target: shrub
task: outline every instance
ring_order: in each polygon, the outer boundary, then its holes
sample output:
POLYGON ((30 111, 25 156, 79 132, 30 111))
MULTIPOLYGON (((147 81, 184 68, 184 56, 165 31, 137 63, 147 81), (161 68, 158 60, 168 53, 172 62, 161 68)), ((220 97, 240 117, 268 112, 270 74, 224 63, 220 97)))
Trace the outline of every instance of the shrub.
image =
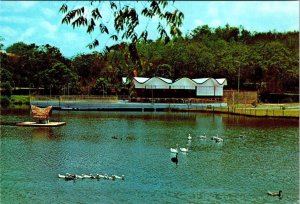
POLYGON ((0 103, 1 101, 1 106, 6 107, 10 104, 10 100, 9 97, 5 96, 1 96, 1 100, 0 103))
POLYGON ((283 99, 282 98, 282 103, 292 103, 293 101, 294 100, 290 97, 288 97, 283 99))
POLYGON ((5 96, 6 96, 10 97, 12 94, 12 88, 9 82, 7 80, 6 82, 2 82, 1 85, 1 87, 3 90, 2 94, 5 96))

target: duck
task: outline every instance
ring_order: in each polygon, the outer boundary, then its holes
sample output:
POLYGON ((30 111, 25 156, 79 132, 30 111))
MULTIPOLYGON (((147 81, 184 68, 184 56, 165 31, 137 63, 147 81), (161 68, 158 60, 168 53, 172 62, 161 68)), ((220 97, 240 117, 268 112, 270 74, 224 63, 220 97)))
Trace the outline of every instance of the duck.
POLYGON ((279 190, 279 192, 272 192, 268 191, 267 194, 271 196, 277 196, 281 199, 283 195, 282 194, 282 190, 279 190))
POLYGON ((177 148, 170 148, 170 151, 173 153, 178 153, 178 144, 176 144, 177 148))
POLYGON ((106 173, 104 176, 104 180, 105 179, 109 180, 110 178, 106 173))
POLYGON ((82 174, 83 178, 92 178, 92 174, 88 175, 82 174))
POLYGON ((125 178, 125 176, 123 174, 122 176, 112 175, 112 177, 114 177, 116 179, 124 180, 125 178))
POLYGON ((189 133, 188 140, 192 140, 192 137, 189 133))
POLYGON ((65 177, 63 178, 66 180, 73 180, 78 179, 75 177, 77 176, 72 174, 66 173, 65 177))
POLYGON ((83 179, 84 177, 79 175, 75 175, 76 179, 83 179))

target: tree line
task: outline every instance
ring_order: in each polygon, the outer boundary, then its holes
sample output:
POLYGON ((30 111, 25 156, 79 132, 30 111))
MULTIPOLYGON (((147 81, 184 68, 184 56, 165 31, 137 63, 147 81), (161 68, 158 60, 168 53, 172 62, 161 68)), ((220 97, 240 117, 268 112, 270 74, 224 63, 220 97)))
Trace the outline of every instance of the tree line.
MULTIPOLYGON (((134 46, 125 42, 117 43, 100 52, 96 51, 89 53, 80 53, 69 59, 62 55, 59 48, 47 44, 45 45, 27 44, 23 42, 17 42, 5 48, 5 52, 1 51, 1 87, 5 90, 14 87, 44 88, 43 94, 51 93, 55 95, 67 93, 72 94, 92 94, 96 95, 109 94, 121 94, 124 89, 121 78, 126 76, 130 78, 137 74, 137 76, 150 77, 156 76, 168 78, 175 80, 182 77, 197 78, 211 77, 216 78, 227 78, 228 84, 227 89, 236 89, 240 81, 240 89, 250 89, 258 90, 263 93, 299 92, 299 31, 287 32, 251 32, 242 27, 235 27, 228 25, 223 27, 211 28, 207 24, 196 28, 184 36, 174 37, 167 42, 161 39, 153 40, 139 39, 134 46)), ((1 38, 1 49, 4 49, 3 38, 1 38)))

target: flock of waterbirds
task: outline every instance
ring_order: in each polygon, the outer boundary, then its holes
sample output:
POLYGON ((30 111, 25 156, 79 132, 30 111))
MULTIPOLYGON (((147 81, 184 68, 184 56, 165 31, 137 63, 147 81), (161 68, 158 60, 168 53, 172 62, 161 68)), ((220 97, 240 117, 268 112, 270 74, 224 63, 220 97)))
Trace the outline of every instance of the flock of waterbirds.
POLYGON ((58 178, 61 178, 66 180, 67 181, 72 180, 74 181, 78 179, 94 179, 98 180, 102 179, 109 180, 115 180, 119 179, 120 180, 124 180, 125 178, 125 177, 123 174, 122 176, 114 175, 109 176, 108 174, 103 174, 105 175, 99 174, 94 175, 90 174, 89 175, 85 174, 80 174, 82 175, 72 174, 66 173, 65 175, 59 174, 58 173, 58 178))
MULTIPOLYGON (((120 176, 116 175, 112 175, 110 176, 107 174, 101 175, 103 174, 98 174, 94 175, 90 174, 89 175, 85 174, 77 175, 79 174, 72 174, 66 173, 65 175, 59 174, 58 173, 58 178, 65 179, 63 180, 70 181, 70 180, 74 181, 78 179, 94 179, 98 180, 102 179, 109 180, 124 180, 125 176, 124 175, 120 176)), ((171 153, 175 153, 175 157, 171 157, 171 161, 175 163, 177 168, 178 162, 178 155, 179 151, 183 153, 185 153, 189 151, 189 147, 179 147, 177 143, 176 147, 177 146, 176 148, 170 148, 171 153)), ((281 200, 283 196, 282 191, 281 189, 279 192, 272 192, 268 191, 266 195, 277 197, 281 200)), ((217 143, 219 143, 224 141, 224 139, 220 137, 218 135, 216 136, 212 136, 211 139, 217 143)), ((207 139, 206 133, 202 134, 204 135, 196 136, 196 137, 200 139, 205 140, 207 139)), ((189 134, 187 138, 189 143, 192 139, 192 136, 189 134)), ((245 136, 241 135, 238 137, 242 138, 245 136)))
MULTIPOLYGON (((171 160, 173 162, 176 164, 176 168, 178 164, 178 155, 179 151, 185 153, 189 151, 188 146, 188 144, 186 148, 179 148, 178 144, 175 145, 178 147, 174 148, 170 148, 171 153, 174 153, 175 155, 175 157, 172 157, 171 160)), ((282 199, 283 196, 282 191, 281 189, 279 192, 273 192, 269 191, 268 190, 267 195, 275 197, 277 197, 280 199, 282 199)), ((224 139, 218 136, 218 133, 217 136, 212 136, 211 139, 212 140, 216 142, 216 143, 220 143, 224 141, 224 139)), ((206 133, 202 134, 204 135, 196 136, 196 137, 200 139, 205 140, 207 139, 206 133)), ((192 136, 189 134, 187 138, 189 142, 192 140, 192 136)), ((242 133, 238 138, 243 138, 245 137, 242 133)))
MULTIPOLYGON (((188 152, 189 150, 188 144, 186 147, 179 147, 177 143, 176 145, 178 147, 174 148, 170 148, 171 153, 178 153, 179 151, 182 152, 188 152)), ((212 140, 216 142, 217 143, 223 142, 224 141, 223 138, 219 137, 217 133, 217 136, 212 136, 211 139, 212 140)), ((196 136, 196 137, 203 140, 207 139, 206 133, 202 134, 204 135, 196 136)), ((189 142, 190 141, 192 140, 192 137, 190 133, 187 138, 189 142)))

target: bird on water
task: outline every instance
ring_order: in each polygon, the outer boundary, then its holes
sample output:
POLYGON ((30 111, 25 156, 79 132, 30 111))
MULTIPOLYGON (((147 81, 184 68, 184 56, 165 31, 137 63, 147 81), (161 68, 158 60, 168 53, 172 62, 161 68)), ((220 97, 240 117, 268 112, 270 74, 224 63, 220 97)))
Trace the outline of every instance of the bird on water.
POLYGON ((172 157, 171 160, 173 162, 177 165, 176 166, 178 165, 178 153, 176 153, 176 157, 172 157))
POLYGON ((268 191, 267 194, 271 196, 278 196, 280 200, 281 199, 282 199, 283 194, 282 196, 282 190, 279 190, 279 192, 272 192, 268 191))
POLYGON ((177 147, 175 148, 170 148, 170 151, 173 153, 178 153, 178 148, 178 144, 176 144, 177 147))

